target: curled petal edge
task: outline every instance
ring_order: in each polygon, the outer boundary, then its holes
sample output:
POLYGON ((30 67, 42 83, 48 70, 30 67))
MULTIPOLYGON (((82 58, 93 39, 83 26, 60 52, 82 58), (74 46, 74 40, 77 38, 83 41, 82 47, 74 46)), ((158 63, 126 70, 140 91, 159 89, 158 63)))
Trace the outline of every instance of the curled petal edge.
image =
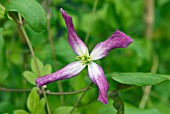
POLYGON ((93 61, 94 60, 95 60, 105 57, 112 49, 117 48, 126 48, 129 44, 133 42, 133 40, 128 36, 124 33, 120 31, 117 29, 111 37, 106 40, 102 42, 101 42, 95 46, 95 47, 92 51, 90 55, 91 55, 93 61))

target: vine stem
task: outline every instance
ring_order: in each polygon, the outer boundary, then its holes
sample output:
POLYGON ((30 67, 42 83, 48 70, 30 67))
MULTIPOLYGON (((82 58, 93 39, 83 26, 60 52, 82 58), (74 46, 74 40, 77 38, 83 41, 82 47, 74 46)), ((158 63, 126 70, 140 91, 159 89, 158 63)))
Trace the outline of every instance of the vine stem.
POLYGON ((97 8, 98 0, 95 0, 93 6, 91 17, 88 27, 86 34, 85 40, 85 44, 87 44, 90 36, 91 27, 93 22, 93 17, 95 13, 97 8))
POLYGON ((72 109, 69 114, 72 114, 74 110, 75 110, 77 106, 80 102, 90 87, 93 83, 92 81, 87 87, 84 92, 75 104, 73 108, 72 109))
POLYGON ((12 89, 1 87, 0 88, 1 91, 12 92, 30 92, 32 90, 30 89, 12 89))
MULTIPOLYGON (((140 109, 144 109, 145 106, 148 100, 151 90, 152 86, 148 86, 144 87, 143 91, 144 93, 140 102, 139 107, 140 109)), ((159 63, 159 59, 157 54, 155 51, 153 54, 153 63, 151 68, 151 72, 154 73, 156 73, 158 68, 159 63)))
MULTIPOLYGON (((145 8, 144 6, 146 12, 144 16, 145 26, 146 24, 145 33, 145 39, 146 37, 148 41, 152 41, 153 32, 151 31, 154 29, 152 29, 154 21, 154 1, 156 0, 144 0, 145 6, 145 8)), ((145 86, 143 89, 143 95, 141 100, 139 104, 139 108, 144 109, 145 106, 149 98, 152 87, 153 86, 145 86)), ((159 62, 158 56, 156 52, 155 52, 153 47, 153 52, 152 57, 153 55, 153 61, 152 65, 151 70, 152 73, 156 73, 157 71, 158 66, 159 62)))
MULTIPOLYGON (((54 43, 51 33, 50 28, 51 28, 50 21, 51 16, 51 12, 50 8, 49 10, 50 2, 49 0, 46 0, 46 5, 47 9, 46 7, 47 17, 47 26, 48 38, 50 45, 51 49, 52 59, 53 59, 55 68, 57 67, 56 56, 55 50, 54 43)), ((57 85, 59 90, 59 92, 63 92, 62 82, 61 81, 57 81, 57 85)), ((60 97, 60 104, 63 105, 64 105, 64 97, 62 94, 60 97)))
MULTIPOLYGON (((25 38, 30 50, 33 57, 34 63, 36 67, 36 70, 38 74, 38 77, 40 77, 40 72, 37 62, 35 54, 30 41, 26 32, 23 26, 22 21, 21 15, 18 13, 19 18, 19 22, 21 22, 17 24, 19 24, 19 27, 21 31, 23 34, 24 38, 25 38)), ((45 99, 47 108, 48 114, 51 114, 50 108, 48 102, 44 88, 42 86, 41 90, 42 88, 43 95, 45 99)))
MULTIPOLYGON (((83 92, 86 91, 86 88, 83 88, 83 89, 75 91, 69 92, 51 92, 47 90, 46 89, 46 94, 49 95, 69 95, 78 94, 83 92)), ((29 92, 32 90, 30 89, 14 89, 8 88, 0 87, 0 91, 11 92, 29 92)), ((41 89, 39 92, 42 93, 41 89)))

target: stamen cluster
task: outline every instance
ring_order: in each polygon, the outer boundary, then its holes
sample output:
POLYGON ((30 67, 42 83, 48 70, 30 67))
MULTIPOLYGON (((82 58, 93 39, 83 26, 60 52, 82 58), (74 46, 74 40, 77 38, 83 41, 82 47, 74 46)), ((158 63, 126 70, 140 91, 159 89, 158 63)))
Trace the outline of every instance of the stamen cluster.
POLYGON ((87 54, 88 55, 77 56, 76 59, 82 61, 83 66, 84 65, 87 65, 92 62, 92 58, 87 54))

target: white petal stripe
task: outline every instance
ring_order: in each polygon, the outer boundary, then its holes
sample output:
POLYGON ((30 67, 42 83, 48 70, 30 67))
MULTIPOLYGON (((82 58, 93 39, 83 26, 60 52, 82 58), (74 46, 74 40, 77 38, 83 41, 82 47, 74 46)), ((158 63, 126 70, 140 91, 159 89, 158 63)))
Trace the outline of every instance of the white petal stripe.
POLYGON ((57 80, 61 80, 69 78, 74 76, 78 74, 84 69, 85 65, 81 65, 83 64, 79 61, 75 62, 69 64, 63 68, 51 74, 47 75, 37 78, 35 82, 36 82, 38 86, 42 86, 57 80))
POLYGON ((68 31, 68 41, 70 45, 75 52, 76 53, 79 55, 85 55, 88 51, 87 47, 86 46, 83 42, 77 35, 74 29, 74 26, 72 21, 72 17, 70 16, 61 8, 60 10, 61 10, 63 18, 64 18, 68 31))
POLYGON ((105 104, 107 104, 108 101, 107 96, 107 91, 109 86, 107 81, 104 75, 103 69, 98 65, 95 63, 93 62, 89 64, 88 67, 88 72, 91 79, 98 87, 99 89, 99 95, 98 100, 104 103, 105 104))

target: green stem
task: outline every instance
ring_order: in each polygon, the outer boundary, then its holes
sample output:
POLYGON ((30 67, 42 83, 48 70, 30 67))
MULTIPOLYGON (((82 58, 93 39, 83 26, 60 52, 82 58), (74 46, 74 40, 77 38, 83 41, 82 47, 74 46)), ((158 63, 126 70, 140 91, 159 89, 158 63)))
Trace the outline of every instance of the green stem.
POLYGON ((90 36, 91 28, 93 22, 93 18, 97 8, 98 0, 95 0, 93 6, 92 12, 90 20, 86 34, 85 40, 85 44, 87 44, 90 36))
POLYGON ((87 88, 86 88, 84 92, 75 104, 73 108, 70 112, 69 114, 73 113, 73 112, 76 108, 77 106, 80 102, 86 93, 87 91, 93 83, 92 81, 87 88))
MULTIPOLYGON (((17 24, 19 24, 19 28, 20 28, 22 33, 23 33, 24 38, 25 38, 30 50, 33 57, 34 63, 36 67, 36 71, 38 72, 38 77, 40 77, 40 72, 37 62, 35 54, 30 41, 26 32, 24 28, 22 23, 22 19, 20 14, 18 14, 19 18, 19 22, 21 22, 17 24)), ((47 108, 48 114, 52 114, 51 113, 48 102, 45 91, 43 88, 42 90, 44 94, 43 95, 45 99, 47 108)))
MULTIPOLYGON (((50 24, 51 12, 49 8, 50 5, 49 0, 46 0, 46 4, 47 8, 46 7, 47 12, 46 10, 47 14, 47 26, 48 38, 50 45, 51 49, 52 59, 53 59, 55 68, 57 67, 57 63, 55 50, 54 43, 51 33, 50 28, 51 28, 50 24)), ((62 82, 61 81, 57 81, 57 85, 59 90, 59 92, 63 92, 62 82)), ((64 97, 62 94, 60 97, 60 104, 63 105, 64 105, 64 97)))
POLYGON ((48 101, 46 94, 46 92, 44 88, 45 87, 41 87, 42 92, 45 99, 46 104, 47 108, 48 114, 52 114, 51 113, 48 101))

